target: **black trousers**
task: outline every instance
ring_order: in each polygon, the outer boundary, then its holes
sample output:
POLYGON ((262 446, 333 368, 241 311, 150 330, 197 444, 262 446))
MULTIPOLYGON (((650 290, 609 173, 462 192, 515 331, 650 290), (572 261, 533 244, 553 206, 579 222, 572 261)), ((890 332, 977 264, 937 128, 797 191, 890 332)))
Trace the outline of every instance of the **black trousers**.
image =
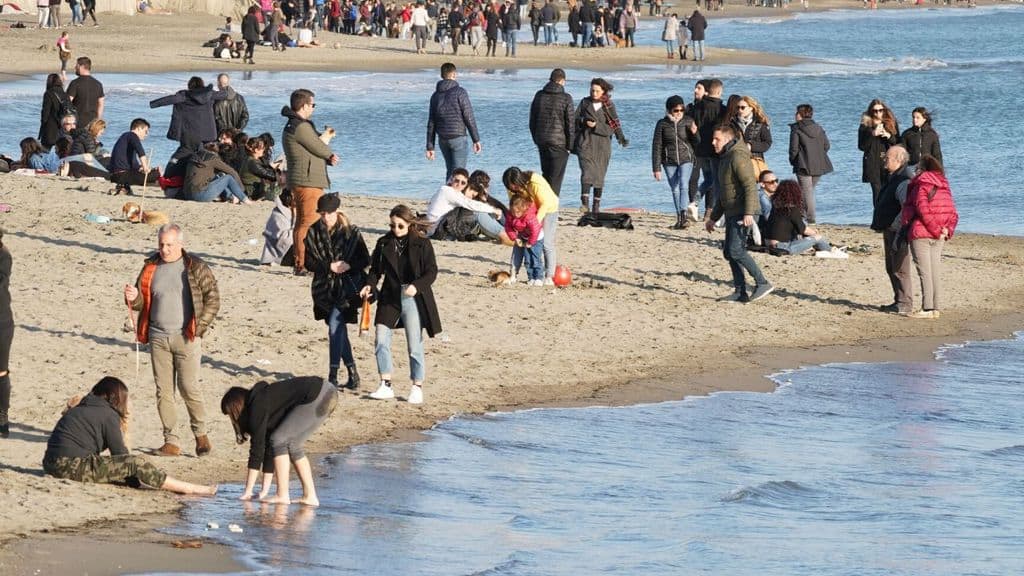
POLYGON ((560 190, 568 161, 569 153, 564 147, 552 146, 539 146, 538 148, 542 173, 556 195, 560 196, 560 190))
POLYGON ((251 59, 253 58, 254 50, 256 42, 251 40, 246 40, 246 46, 244 58, 251 59))

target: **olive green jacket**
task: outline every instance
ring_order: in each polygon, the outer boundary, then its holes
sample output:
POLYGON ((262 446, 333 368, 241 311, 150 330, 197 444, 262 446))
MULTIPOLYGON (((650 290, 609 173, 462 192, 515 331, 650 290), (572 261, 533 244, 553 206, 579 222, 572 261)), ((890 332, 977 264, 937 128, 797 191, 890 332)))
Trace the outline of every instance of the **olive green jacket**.
POLYGON ((711 220, 716 221, 723 216, 730 217, 749 215, 756 216, 760 214, 757 184, 750 155, 746 145, 735 140, 726 147, 720 157, 718 173, 717 173, 719 192, 718 199, 711 215, 711 220))
POLYGON ((280 113, 289 120, 284 129, 282 139, 287 165, 287 183, 290 188, 303 187, 325 189, 330 187, 327 171, 327 161, 333 154, 329 146, 319 139, 319 135, 311 122, 296 115, 289 107, 285 106, 280 113))

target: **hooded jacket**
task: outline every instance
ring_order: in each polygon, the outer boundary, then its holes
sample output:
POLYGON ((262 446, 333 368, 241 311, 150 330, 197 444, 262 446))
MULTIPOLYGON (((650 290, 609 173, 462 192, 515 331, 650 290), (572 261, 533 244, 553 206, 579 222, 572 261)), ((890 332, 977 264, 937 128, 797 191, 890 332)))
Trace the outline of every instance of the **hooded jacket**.
POLYGON ((661 172, 661 165, 670 166, 680 166, 694 161, 695 155, 694 149, 700 142, 700 133, 690 133, 690 126, 694 124, 693 118, 684 116, 680 121, 676 122, 666 115, 656 123, 652 143, 651 161, 652 165, 652 172, 661 172))
POLYGON ((791 130, 789 148, 789 160, 793 168, 794 173, 799 175, 818 176, 831 173, 834 168, 827 154, 830 148, 830 142, 822 127, 808 117, 790 125, 791 130))
POLYGON ((181 90, 174 94, 150 101, 150 108, 156 108, 173 104, 171 119, 167 134, 168 139, 193 147, 206 142, 217 141, 217 124, 213 108, 214 102, 227 98, 226 92, 215 92, 211 84, 192 90, 181 90))
POLYGON ((58 422, 49 438, 43 462, 52 462, 58 458, 87 458, 101 453, 108 448, 112 456, 125 455, 129 453, 123 439, 120 416, 106 399, 90 394, 82 398, 78 405, 68 411, 58 422))
POLYGON ((697 156, 704 158, 714 157, 715 155, 711 142, 712 142, 714 129, 724 117, 726 109, 720 97, 705 95, 702 99, 695 103, 693 109, 693 117, 698 126, 700 141, 696 150, 697 156))
POLYGON ((194 199, 195 194, 205 189, 216 176, 218 172, 227 174, 234 178, 241 187, 242 182, 237 172, 227 164, 215 153, 205 149, 199 149, 189 158, 182 192, 184 198, 190 200, 194 199))
POLYGON ((566 93, 563 86, 555 82, 549 81, 543 88, 536 93, 531 105, 529 121, 530 130, 534 143, 539 147, 552 147, 570 150, 573 144, 575 124, 574 117, 574 105, 571 95, 566 93))
POLYGON ((233 128, 240 131, 244 129, 247 125, 249 120, 249 114, 244 98, 240 95, 230 86, 222 90, 226 95, 225 99, 217 101, 214 105, 214 110, 216 125, 218 133, 225 128, 233 128))
POLYGON ((324 189, 331 187, 327 172, 327 161, 333 154, 329 146, 319 138, 320 134, 315 128, 312 122, 299 116, 288 106, 284 106, 281 111, 281 115, 288 119, 282 135, 282 143, 287 163, 287 180, 289 188, 304 187, 324 189))
POLYGON ((738 140, 734 140, 725 146, 720 155, 719 168, 717 179, 720 191, 718 200, 709 219, 716 221, 723 216, 730 217, 749 215, 756 216, 760 214, 760 209, 757 186, 749 151, 745 145, 737 145, 738 140))
POLYGON ((958 215, 948 182, 940 172, 929 171, 920 173, 910 182, 902 212, 902 224, 909 227, 907 238, 911 241, 923 238, 936 239, 940 237, 942 228, 947 228, 948 234, 947 239, 952 238, 958 221, 958 215))
POLYGON ((480 141, 473 110, 468 94, 455 80, 445 79, 437 82, 435 91, 430 100, 427 130, 427 150, 433 150, 436 138, 449 139, 465 136, 467 129, 473 144, 480 141))

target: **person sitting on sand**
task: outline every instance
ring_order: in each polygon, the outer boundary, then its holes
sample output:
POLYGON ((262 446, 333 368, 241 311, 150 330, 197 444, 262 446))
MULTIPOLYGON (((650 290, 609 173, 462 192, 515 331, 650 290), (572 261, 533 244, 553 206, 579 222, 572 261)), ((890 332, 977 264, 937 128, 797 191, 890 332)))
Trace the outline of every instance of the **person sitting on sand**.
POLYGON ((270 166, 264 163, 263 158, 266 151, 266 144, 262 138, 256 137, 247 140, 244 147, 246 155, 240 163, 239 173, 247 196, 253 200, 272 200, 276 194, 276 184, 278 180, 278 172, 270 166))
POLYGON ((246 481, 240 500, 252 500, 256 482, 262 470, 263 480, 258 497, 261 501, 290 505, 289 484, 289 461, 295 469, 301 483, 303 494, 298 503, 310 506, 319 505, 310 464, 303 450, 305 441, 332 414, 337 402, 337 390, 328 382, 318 377, 296 377, 271 384, 264 381, 257 382, 251 389, 233 386, 224 395, 221 402, 222 413, 228 416, 234 428, 238 444, 250 442, 246 481), (276 478, 277 494, 269 498, 269 476, 272 472, 276 478))
POLYGON ((290 189, 284 189, 274 201, 274 207, 267 221, 263 234, 265 242, 260 262, 264 265, 294 266, 292 215, 291 210, 292 195, 290 189))
POLYGON ((214 496, 218 486, 197 485, 170 477, 144 458, 130 454, 125 444, 123 427, 128 415, 128 388, 120 379, 106 375, 93 387, 90 393, 61 417, 50 436, 42 463, 45 471, 54 477, 88 483, 124 483, 130 486, 157 488, 180 494, 214 496), (110 456, 100 455, 108 449, 110 456))
POLYGON ((839 248, 831 246, 827 238, 818 234, 816 230, 805 224, 804 217, 803 192, 796 180, 786 180, 779 183, 777 190, 771 197, 772 209, 768 224, 768 246, 779 254, 784 255, 800 254, 813 247, 817 252, 827 253, 822 257, 846 258, 847 254, 839 248))
POLYGON ((468 188, 469 174, 465 168, 455 168, 448 184, 441 186, 428 203, 426 221, 428 225, 427 235, 435 239, 446 239, 463 240, 480 235, 483 221, 497 222, 490 215, 494 214, 498 219, 503 216, 500 210, 480 201, 474 199, 475 193, 468 188), (463 226, 451 226, 447 216, 460 208, 472 212, 477 225, 468 230, 462 230, 463 226))
POLYGON ((244 192, 238 173, 218 156, 216 143, 209 143, 190 157, 187 165, 183 188, 183 199, 201 202, 208 202, 218 200, 229 201, 233 204, 243 203, 247 204, 252 203, 244 192))
POLYGON ((30 168, 37 171, 43 171, 52 174, 59 174, 61 167, 61 160, 55 152, 44 150, 41 144, 34 138, 29 137, 24 139, 20 143, 20 148, 22 153, 20 162, 21 168, 30 168))

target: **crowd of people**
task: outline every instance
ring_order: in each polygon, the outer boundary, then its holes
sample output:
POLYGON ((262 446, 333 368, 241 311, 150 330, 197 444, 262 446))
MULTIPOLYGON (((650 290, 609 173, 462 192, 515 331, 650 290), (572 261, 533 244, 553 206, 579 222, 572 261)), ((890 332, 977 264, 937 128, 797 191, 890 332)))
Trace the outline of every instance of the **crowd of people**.
MULTIPOLYGON (((406 334, 410 386, 404 398, 410 404, 423 404, 427 367, 422 338, 443 332, 433 288, 438 272, 432 241, 488 240, 511 248, 509 283, 514 283, 525 266, 527 285, 552 285, 557 265, 558 213, 565 168, 571 154, 579 159, 581 211, 599 215, 614 137, 622 147, 630 145, 611 96, 614 87, 604 78, 591 78, 589 93, 577 103, 565 90, 566 71, 555 68, 530 105, 529 129, 538 152, 540 171, 510 166, 500 175, 509 204, 490 196, 491 178, 484 170, 468 170, 469 149, 483 151, 469 92, 459 84, 456 65, 445 63, 429 103, 425 155, 431 161, 439 149, 445 165, 444 182, 421 214, 401 203, 387 214, 388 229, 370 250, 358 226, 343 212, 341 196, 332 192, 327 168, 340 162, 330 145, 333 130, 315 126, 316 95, 308 89, 295 89, 281 111, 283 158, 274 159, 272 135, 247 136, 248 107, 223 73, 214 87, 193 76, 182 91, 150 101, 150 108, 172 107, 168 138, 179 145, 163 170, 151 166, 142 143, 149 135, 149 121, 136 117, 107 155, 100 141, 106 129, 104 86, 91 75, 92 62, 83 56, 76 63, 77 78, 64 90, 60 74, 50 74, 42 101, 39 137, 22 141, 23 167, 77 177, 103 177, 115 184, 114 192, 128 194, 155 181, 171 196, 192 201, 275 202, 267 226, 263 262, 290 265, 295 276, 310 277, 313 317, 327 324, 328 366, 325 378, 300 378, 228 390, 220 403, 240 442, 251 442, 243 499, 255 497, 288 504, 288 468, 295 467, 303 488, 302 504, 319 503, 302 444, 334 411, 336 390, 360 390, 361 380, 347 331, 374 302, 375 358, 379 380, 369 399, 395 400, 392 333, 401 328, 406 334)), ((674 230, 702 221, 708 233, 724 227, 722 250, 732 275, 732 291, 720 300, 749 303, 765 297, 774 289, 749 252, 752 247, 780 255, 846 256, 814 228, 816 186, 832 169, 829 140, 809 104, 797 105, 790 128, 788 156, 794 178, 780 181, 764 157, 773 144, 771 121, 753 95, 725 95, 722 80, 710 78, 696 82, 691 102, 676 94, 665 100, 665 116, 656 121, 650 146, 653 179, 667 181, 675 209, 674 230)), ((861 121, 858 143, 863 153, 863 180, 871 185, 874 214, 872 228, 882 233, 886 267, 895 297, 881 309, 918 318, 939 318, 941 252, 959 220, 943 167, 940 141, 925 107, 912 110, 913 127, 901 133, 892 110, 881 100, 872 100, 861 121), (921 311, 913 311, 910 261, 917 265, 923 299, 921 311)), ((216 277, 202 260, 185 250, 185 230, 171 222, 159 228, 157 249, 123 290, 124 301, 136 312, 135 339, 149 347, 164 442, 154 453, 172 458, 183 453, 174 397, 184 399, 197 457, 212 452, 205 403, 198 381, 203 336, 216 319, 221 304, 216 277)), ((143 458, 129 455, 121 432, 127 416, 127 387, 117 378, 106 377, 60 419, 47 447, 43 468, 53 476, 91 482, 126 482, 190 494, 215 494, 216 487, 194 485, 171 478, 143 458)), ((0 232, 0 437, 9 435, 10 378, 7 371, 13 328, 9 288, 12 259, 0 232)))

